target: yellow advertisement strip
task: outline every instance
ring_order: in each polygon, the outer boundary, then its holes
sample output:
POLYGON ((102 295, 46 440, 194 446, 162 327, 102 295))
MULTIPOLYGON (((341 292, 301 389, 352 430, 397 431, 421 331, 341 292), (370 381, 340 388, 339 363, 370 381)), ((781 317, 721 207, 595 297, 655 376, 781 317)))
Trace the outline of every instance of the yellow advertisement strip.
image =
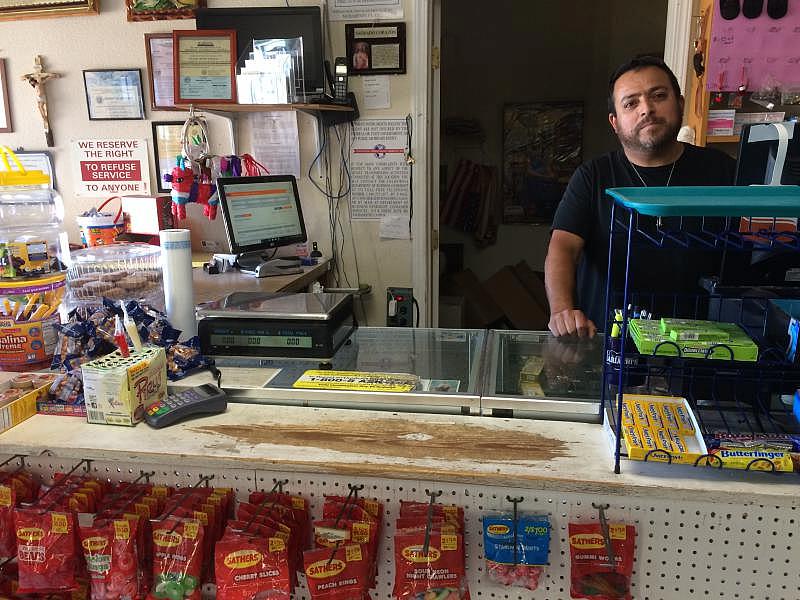
POLYGON ((418 382, 418 377, 412 374, 396 373, 380 373, 349 371, 317 370, 308 370, 293 384, 293 388, 356 391, 391 392, 407 392, 413 390, 418 382))

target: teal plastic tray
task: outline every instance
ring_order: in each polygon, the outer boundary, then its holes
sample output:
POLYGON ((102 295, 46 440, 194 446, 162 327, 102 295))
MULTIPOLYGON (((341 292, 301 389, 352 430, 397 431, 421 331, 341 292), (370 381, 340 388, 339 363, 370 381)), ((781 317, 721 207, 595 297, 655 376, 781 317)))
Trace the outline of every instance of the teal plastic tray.
POLYGON ((620 205, 644 215, 655 216, 762 217, 800 217, 800 186, 730 186, 724 187, 677 186, 671 187, 610 188, 605 191, 620 205))

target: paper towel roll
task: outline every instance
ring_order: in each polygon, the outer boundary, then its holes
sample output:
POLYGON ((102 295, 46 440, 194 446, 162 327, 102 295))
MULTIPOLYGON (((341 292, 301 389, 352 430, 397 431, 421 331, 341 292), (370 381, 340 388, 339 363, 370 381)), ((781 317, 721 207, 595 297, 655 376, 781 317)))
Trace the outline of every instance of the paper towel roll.
POLYGON ((193 288, 190 231, 186 229, 170 229, 160 231, 160 238, 165 301, 168 319, 174 328, 181 330, 180 340, 183 341, 197 334, 197 329, 193 288))

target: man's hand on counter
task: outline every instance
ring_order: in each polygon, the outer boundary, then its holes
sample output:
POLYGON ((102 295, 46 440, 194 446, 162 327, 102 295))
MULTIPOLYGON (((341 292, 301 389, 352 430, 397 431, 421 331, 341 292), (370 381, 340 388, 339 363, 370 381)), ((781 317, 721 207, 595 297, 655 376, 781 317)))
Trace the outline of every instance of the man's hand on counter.
POLYGON ((551 317, 548 325, 551 332, 556 336, 573 336, 593 338, 597 331, 597 327, 581 310, 573 309, 566 309, 551 314, 551 317))

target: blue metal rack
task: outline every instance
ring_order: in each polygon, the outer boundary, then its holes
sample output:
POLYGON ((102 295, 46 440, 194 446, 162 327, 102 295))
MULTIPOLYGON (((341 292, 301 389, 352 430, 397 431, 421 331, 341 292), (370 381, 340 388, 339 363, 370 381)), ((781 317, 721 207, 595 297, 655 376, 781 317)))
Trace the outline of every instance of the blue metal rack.
MULTIPOLYGON (((706 436, 716 433, 800 433, 800 427, 790 407, 774 399, 800 388, 800 369, 785 359, 783 349, 775 346, 767 335, 767 297, 675 296, 670 301, 659 298, 663 316, 733 321, 742 326, 759 346, 759 359, 754 363, 681 357, 679 348, 674 357, 640 355, 625 348, 631 343, 628 339, 629 308, 634 305, 652 306, 657 295, 634 292, 631 271, 635 245, 644 244, 666 249, 671 248, 718 250, 786 249, 800 251, 800 235, 795 231, 779 231, 779 219, 800 217, 800 186, 754 186, 750 187, 678 187, 612 188, 606 192, 612 199, 605 313, 607 320, 606 332, 611 332, 611 306, 622 306, 621 340, 615 361, 604 360, 602 395, 602 411, 609 407, 616 439, 613 471, 620 473, 622 395, 636 383, 638 393, 665 393, 687 397, 706 436), (624 277, 621 290, 613 289, 614 241, 624 235, 624 277), (617 403, 608 399, 616 388, 617 403)), ((606 336, 606 358, 611 347, 606 336)))

